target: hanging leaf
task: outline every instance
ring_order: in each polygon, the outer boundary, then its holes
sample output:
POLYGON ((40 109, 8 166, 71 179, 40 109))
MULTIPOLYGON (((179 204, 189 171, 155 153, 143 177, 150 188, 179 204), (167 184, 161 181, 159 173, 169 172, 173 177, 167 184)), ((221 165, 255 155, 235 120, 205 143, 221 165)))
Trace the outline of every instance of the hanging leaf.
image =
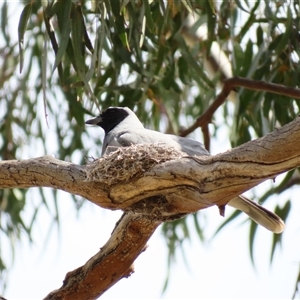
POLYGON ((56 2, 60 4, 62 11, 62 16, 59 20, 59 26, 61 30, 61 35, 58 50, 56 54, 53 69, 53 73, 54 71, 60 63, 64 54, 65 54, 69 41, 71 29, 71 14, 72 8, 74 5, 72 1, 71 0, 67 0, 63 2, 56 2))
POLYGON ((20 70, 19 68, 20 73, 22 72, 24 59, 24 37, 28 22, 31 15, 32 9, 32 4, 30 3, 25 6, 22 12, 19 20, 18 29, 18 42, 19 46, 20 64, 20 70))
MULTIPOLYGON (((276 206, 275 210, 275 214, 279 215, 283 220, 286 220, 290 212, 291 208, 291 200, 287 201, 283 207, 281 208, 278 206, 276 206)), ((275 251, 277 247, 277 246, 281 245, 282 237, 284 235, 280 234, 273 234, 273 239, 271 249, 270 262, 272 263, 274 256, 275 251)))

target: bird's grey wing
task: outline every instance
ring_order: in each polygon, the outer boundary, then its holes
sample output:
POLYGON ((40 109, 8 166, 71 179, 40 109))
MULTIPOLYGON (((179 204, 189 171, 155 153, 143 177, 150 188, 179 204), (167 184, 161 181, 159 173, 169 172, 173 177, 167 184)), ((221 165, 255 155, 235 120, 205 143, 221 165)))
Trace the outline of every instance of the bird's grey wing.
POLYGON ((208 151, 204 148, 203 144, 197 141, 187 138, 166 134, 161 133, 156 131, 150 130, 144 128, 140 129, 140 128, 136 129, 132 129, 121 133, 123 134, 118 134, 118 142, 123 146, 128 146, 134 144, 147 144, 162 143, 171 147, 175 148, 176 150, 184 152, 189 155, 193 156, 210 155, 208 151))
POLYGON ((185 152, 187 155, 194 156, 210 155, 208 151, 204 148, 203 144, 195 140, 187 138, 174 135, 166 134, 151 130, 143 128, 133 129, 120 136, 120 139, 124 140, 133 144, 149 144, 162 143, 166 145, 174 148, 179 151, 185 152))
POLYGON ((186 153, 191 156, 207 156, 211 154, 207 151, 202 143, 195 140, 189 138, 181 137, 173 135, 167 135, 169 136, 180 145, 180 150, 186 153))
POLYGON ((137 133, 134 133, 134 131, 131 132, 127 130, 123 131, 117 130, 119 131, 112 131, 108 134, 105 137, 103 142, 102 155, 102 157, 105 153, 106 155, 116 150, 120 147, 127 147, 134 144, 137 144, 139 139, 138 137, 139 135, 137 130, 137 133))
POLYGON ((253 220, 258 224, 275 233, 281 233, 284 229, 285 225, 283 221, 280 217, 258 204, 249 199, 242 195, 241 196, 236 197, 228 202, 228 206, 229 205, 235 208, 244 212, 253 220))
POLYGON ((107 147, 113 137, 109 134, 108 134, 106 135, 105 135, 102 146, 102 149, 101 156, 105 156, 104 155, 107 149, 107 147))
POLYGON ((125 147, 131 145, 130 143, 125 143, 127 142, 123 140, 118 137, 118 136, 111 133, 110 133, 106 135, 103 141, 102 151, 101 155, 103 156, 104 154, 106 155, 112 152, 117 150, 117 148, 121 147, 125 147))
POLYGON ((135 128, 133 127, 132 129, 120 132, 117 135, 117 142, 124 147, 129 146, 135 144, 145 144, 164 143, 169 144, 166 140, 166 135, 159 132, 150 130, 143 128, 135 128))

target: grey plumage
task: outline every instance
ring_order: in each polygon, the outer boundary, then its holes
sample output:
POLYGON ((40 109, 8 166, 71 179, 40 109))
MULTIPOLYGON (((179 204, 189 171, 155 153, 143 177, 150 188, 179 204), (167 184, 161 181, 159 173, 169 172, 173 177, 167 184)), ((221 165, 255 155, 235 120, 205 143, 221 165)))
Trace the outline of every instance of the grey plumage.
MULTIPOLYGON (((97 125, 103 128, 105 132, 102 151, 102 156, 109 152, 109 148, 124 147, 136 144, 146 144, 163 143, 173 147, 177 150, 185 153, 191 156, 206 156, 211 154, 204 148, 203 144, 192 139, 166 134, 151 130, 145 129, 143 125, 139 120, 132 110, 126 107, 111 107, 103 111, 102 111, 100 115, 87 121, 86 124, 90 124, 97 125)), ((275 233, 281 233, 284 229, 284 223, 278 216, 252 201, 241 195, 236 197, 228 202, 229 205, 244 212, 257 223, 269 230, 275 233)))

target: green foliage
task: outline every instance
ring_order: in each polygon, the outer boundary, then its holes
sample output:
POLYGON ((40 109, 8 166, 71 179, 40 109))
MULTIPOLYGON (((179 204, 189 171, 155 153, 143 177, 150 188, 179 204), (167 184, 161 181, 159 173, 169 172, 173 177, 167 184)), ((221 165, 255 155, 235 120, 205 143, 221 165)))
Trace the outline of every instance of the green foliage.
MULTIPOLYGON (((163 224, 162 228, 162 232, 166 240, 167 246, 169 251, 168 260, 168 274, 167 274, 163 289, 163 293, 167 288, 170 276, 170 270, 173 263, 175 262, 177 254, 180 248, 182 255, 187 265, 187 261, 185 256, 184 242, 190 239, 189 226, 187 218, 182 218, 184 219, 179 219, 172 222, 167 222, 163 224)), ((191 215, 192 220, 196 230, 197 235, 201 242, 205 241, 202 225, 199 220, 202 215, 199 213, 191 215)))
MULTIPOLYGON (((202 114, 213 101, 218 91, 217 85, 224 76, 220 69, 209 75, 205 63, 211 59, 214 43, 218 44, 226 55, 234 75, 296 87, 300 79, 299 48, 299 3, 270 0, 264 1, 213 1, 209 0, 183 1, 134 1, 130 0, 116 1, 82 1, 60 0, 47 2, 44 6, 38 1, 26 1, 19 17, 18 38, 14 40, 8 26, 16 18, 7 2, 1 3, 0 68, 0 159, 24 158, 28 155, 27 145, 41 145, 38 155, 49 154, 47 145, 55 143, 54 151, 60 159, 75 160, 83 164, 86 154, 84 121, 87 115, 97 114, 98 109, 120 105, 134 108, 143 123, 149 127, 179 134, 180 127, 189 125, 191 120, 202 114), (50 118, 55 125, 55 129, 51 138, 43 135, 50 118), (207 31, 201 39, 194 34, 201 24, 206 24, 207 31), (194 27, 185 22, 189 14, 197 18, 194 27)), ((231 145, 235 146, 272 131, 275 127, 288 123, 299 113, 299 100, 291 99, 278 95, 239 89, 233 103, 225 103, 223 113, 223 126, 231 126, 231 145)), ((25 224, 22 214, 26 203, 26 191, 9 190, 0 192, 0 236, 8 237, 13 247, 15 241, 20 239, 22 231, 29 236, 38 211, 33 215, 30 224, 25 224)), ((165 224, 163 228, 169 250, 169 263, 174 259, 177 244, 182 245, 190 230, 186 218, 172 223, 165 224), (186 233, 182 238, 176 233, 179 229, 186 233)), ((252 256, 256 227, 253 223, 250 227, 250 252, 252 256)), ((201 239, 203 239, 203 229, 196 216, 188 216, 194 219, 194 225, 201 239)), ((277 207, 278 215, 287 216, 290 204, 288 200, 281 210, 277 207)), ((237 211, 221 225, 219 230, 238 216, 237 211)), ((272 194, 277 192, 275 187, 259 200, 263 202, 272 194)), ((41 204, 48 208, 48 200, 41 191, 41 204)), ((271 260, 279 240, 274 240, 271 250, 271 260)), ((5 268, 5 263, 0 257, 0 270, 5 268)), ((216 125, 213 135, 217 135, 219 129, 216 125)), ((82 203, 74 199, 77 207, 82 203)), ((55 220, 60 219, 57 210, 55 220)))

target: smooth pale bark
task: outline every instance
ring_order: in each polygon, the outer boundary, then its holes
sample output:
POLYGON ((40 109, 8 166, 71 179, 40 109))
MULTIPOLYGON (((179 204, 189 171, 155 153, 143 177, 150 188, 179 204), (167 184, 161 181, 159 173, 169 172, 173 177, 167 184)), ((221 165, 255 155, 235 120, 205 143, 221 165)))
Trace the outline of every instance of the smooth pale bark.
POLYGON ((79 195, 106 209, 121 209, 126 212, 114 230, 110 239, 102 249, 82 267, 68 273, 61 288, 49 294, 45 299, 94 299, 122 278, 132 272, 131 264, 145 247, 146 243, 159 224, 168 220, 215 205, 223 205, 236 196, 264 181, 300 165, 300 117, 292 122, 262 138, 250 142, 219 155, 208 157, 185 157, 180 153, 171 150, 162 145, 144 145, 124 148, 86 166, 81 166, 61 161, 49 156, 26 160, 0 162, 0 188, 51 187, 79 195))

